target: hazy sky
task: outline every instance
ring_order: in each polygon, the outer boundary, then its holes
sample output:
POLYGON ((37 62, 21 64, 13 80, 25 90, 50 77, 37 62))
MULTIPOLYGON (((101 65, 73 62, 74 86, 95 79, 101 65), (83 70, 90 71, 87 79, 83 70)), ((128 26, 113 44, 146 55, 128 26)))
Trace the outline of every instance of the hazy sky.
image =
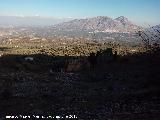
POLYGON ((3 16, 7 15, 8 16, 48 16, 62 18, 66 18, 70 17, 75 18, 83 18, 97 16, 108 16, 114 18, 118 17, 119 16, 125 16, 132 20, 133 21, 139 23, 147 22, 151 24, 160 24, 160 12, 159 14, 160 8, 160 0, 0 0, 0 15, 3 16))

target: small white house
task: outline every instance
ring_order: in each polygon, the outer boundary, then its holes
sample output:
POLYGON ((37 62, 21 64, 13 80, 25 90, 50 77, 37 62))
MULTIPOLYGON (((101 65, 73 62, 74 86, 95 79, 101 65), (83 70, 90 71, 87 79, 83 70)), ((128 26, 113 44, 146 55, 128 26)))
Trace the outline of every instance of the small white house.
POLYGON ((137 52, 137 50, 133 49, 132 48, 131 52, 137 52))

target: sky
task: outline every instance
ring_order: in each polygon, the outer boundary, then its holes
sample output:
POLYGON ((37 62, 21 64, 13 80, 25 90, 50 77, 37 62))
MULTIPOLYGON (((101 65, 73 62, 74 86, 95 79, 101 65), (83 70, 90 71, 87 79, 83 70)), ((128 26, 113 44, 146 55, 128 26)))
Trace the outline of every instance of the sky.
POLYGON ((159 15, 160 7, 160 0, 0 0, 0 16, 40 16, 45 17, 66 18, 82 18, 100 16, 106 16, 110 17, 115 18, 119 16, 124 16, 136 23, 143 24, 160 24, 160 13, 159 15))

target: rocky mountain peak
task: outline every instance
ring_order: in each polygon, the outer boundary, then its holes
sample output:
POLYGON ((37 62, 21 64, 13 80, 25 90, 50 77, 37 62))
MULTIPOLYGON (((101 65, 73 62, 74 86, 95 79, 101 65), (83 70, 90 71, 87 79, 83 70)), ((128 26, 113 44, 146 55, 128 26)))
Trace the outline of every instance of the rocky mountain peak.
POLYGON ((132 24, 132 22, 128 20, 129 19, 123 16, 121 16, 115 19, 115 20, 120 22, 124 25, 128 24, 132 24))

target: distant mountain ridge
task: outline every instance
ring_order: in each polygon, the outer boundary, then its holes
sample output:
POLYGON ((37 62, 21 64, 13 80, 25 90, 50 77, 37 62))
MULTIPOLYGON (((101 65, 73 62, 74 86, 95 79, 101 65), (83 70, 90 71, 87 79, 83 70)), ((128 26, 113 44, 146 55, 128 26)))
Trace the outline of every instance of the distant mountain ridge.
POLYGON ((64 22, 72 20, 69 18, 59 18, 49 17, 33 16, 0 16, 0 26, 19 26, 23 27, 28 26, 50 26, 64 22))
POLYGON ((111 17, 103 16, 98 16, 98 17, 83 19, 78 19, 72 20, 68 22, 61 23, 54 26, 55 27, 58 29, 63 30, 69 31, 80 30, 89 30, 105 32, 133 32, 138 30, 139 28, 140 30, 140 26, 134 24, 125 17, 123 16, 121 16, 115 19, 109 18, 111 17))

